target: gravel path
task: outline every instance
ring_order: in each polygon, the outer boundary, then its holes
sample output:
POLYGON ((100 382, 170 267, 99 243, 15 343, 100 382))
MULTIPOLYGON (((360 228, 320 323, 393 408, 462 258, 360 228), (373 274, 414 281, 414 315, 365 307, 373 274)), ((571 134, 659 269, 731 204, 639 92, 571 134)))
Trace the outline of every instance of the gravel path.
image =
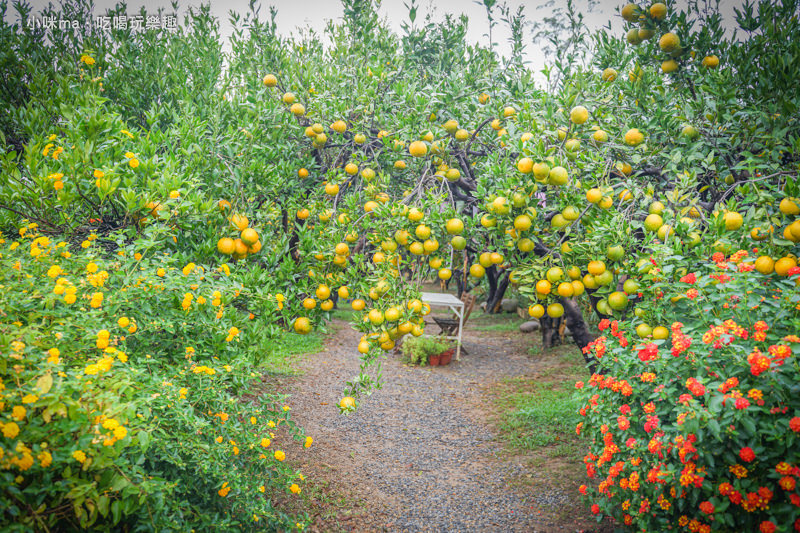
POLYGON ((290 385, 294 418, 315 441, 301 469, 312 479, 325 478, 337 492, 362 501, 361 508, 330 523, 318 515, 314 529, 327 532, 335 527, 350 531, 503 531, 507 532, 566 531, 546 517, 541 509, 557 508, 569 500, 560 490, 536 495, 509 486, 515 477, 527 473, 520 459, 498 458, 499 447, 487 422, 490 409, 482 389, 506 376, 531 374, 537 362, 519 349, 524 339, 517 333, 465 332, 464 345, 469 353, 446 367, 405 367, 397 356, 390 355, 383 365, 383 388, 362 401, 357 412, 345 417, 338 414, 337 405, 344 382, 357 374, 358 360, 355 348, 359 334, 340 322, 337 333, 328 340, 325 351, 305 357, 299 364, 304 374, 290 385))

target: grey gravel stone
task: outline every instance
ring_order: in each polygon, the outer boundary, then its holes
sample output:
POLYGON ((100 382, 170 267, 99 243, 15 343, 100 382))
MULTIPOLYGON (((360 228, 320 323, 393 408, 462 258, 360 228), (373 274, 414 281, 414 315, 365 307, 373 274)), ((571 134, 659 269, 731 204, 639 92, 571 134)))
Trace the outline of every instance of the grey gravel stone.
POLYGON ((540 329, 540 323, 536 320, 531 320, 520 324, 519 328, 521 332, 525 333, 529 333, 537 331, 540 329))
POLYGON ((503 299, 501 302, 501 307, 504 312, 512 313, 517 311, 518 304, 515 299, 503 299))

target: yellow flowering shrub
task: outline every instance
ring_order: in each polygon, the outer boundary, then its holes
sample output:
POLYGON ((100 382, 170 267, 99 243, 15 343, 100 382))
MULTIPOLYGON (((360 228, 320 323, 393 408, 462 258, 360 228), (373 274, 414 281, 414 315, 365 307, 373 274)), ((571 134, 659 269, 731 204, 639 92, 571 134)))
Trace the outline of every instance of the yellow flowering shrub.
POLYGON ((237 309, 236 295, 242 287, 218 269, 208 266, 179 264, 176 259, 143 255, 135 261, 133 250, 122 248, 124 255, 110 254, 93 239, 86 248, 66 246, 40 235, 35 227, 24 227, 18 238, 0 239, 0 461, 0 519, 20 532, 40 527, 160 530, 215 527, 230 530, 251 528, 256 522, 285 528, 307 523, 307 516, 288 516, 272 506, 270 495, 299 493, 302 479, 289 463, 311 442, 293 422, 282 397, 257 393, 262 382, 252 370, 253 356, 243 338, 254 334, 248 313, 237 309), (218 307, 200 301, 219 300, 218 307), (74 249, 68 258, 62 253, 74 249))

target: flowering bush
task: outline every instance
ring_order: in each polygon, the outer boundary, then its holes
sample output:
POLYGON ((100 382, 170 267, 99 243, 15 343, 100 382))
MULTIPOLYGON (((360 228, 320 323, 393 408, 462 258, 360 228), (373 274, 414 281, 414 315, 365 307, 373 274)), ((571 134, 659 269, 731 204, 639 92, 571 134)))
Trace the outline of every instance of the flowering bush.
POLYGON ((669 266, 649 270, 650 291, 655 299, 662 323, 672 323, 669 339, 634 339, 632 329, 638 319, 625 322, 602 320, 602 336, 585 349, 596 354, 600 370, 586 384, 579 382, 583 421, 576 430, 592 437, 592 448, 583 460, 593 485, 581 487, 597 517, 607 515, 638 530, 734 531, 800 531, 800 396, 796 393, 800 374, 800 298, 796 286, 800 269, 793 268, 788 279, 759 273, 745 250, 726 259, 721 252, 689 273, 677 272, 669 266))
POLYGON ((18 239, 0 239, 0 461, 0 521, 18 532, 55 526, 85 529, 90 526, 156 530, 216 527, 239 529, 259 528, 265 523, 290 529, 306 523, 305 517, 288 517, 270 503, 277 494, 301 491, 302 475, 283 462, 313 441, 291 422, 291 412, 281 396, 259 393, 260 379, 251 369, 248 314, 235 308, 240 289, 225 265, 213 270, 192 264, 180 266, 168 256, 148 257, 124 247, 111 257, 92 234, 76 251, 37 232, 35 223, 22 228, 18 239))

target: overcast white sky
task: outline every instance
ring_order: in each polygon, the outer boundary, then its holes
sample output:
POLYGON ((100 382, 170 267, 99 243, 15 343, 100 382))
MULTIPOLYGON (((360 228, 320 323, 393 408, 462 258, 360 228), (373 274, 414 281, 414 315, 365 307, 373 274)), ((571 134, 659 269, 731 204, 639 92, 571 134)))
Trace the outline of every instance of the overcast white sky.
MULTIPOLYGON (((278 9, 277 23, 279 30, 286 35, 293 33, 299 28, 312 28, 321 34, 326 20, 342 18, 342 4, 337 0, 261 0, 261 18, 268 17, 270 4, 278 9)), ((474 0, 418 0, 417 24, 423 22, 425 13, 433 10, 436 20, 440 20, 444 13, 465 14, 469 19, 468 39, 473 42, 487 43, 488 23, 482 3, 474 0)), ((625 0, 599 0, 593 11, 586 14, 585 21, 590 28, 600 27, 611 22, 613 28, 622 32, 622 21, 618 14, 619 7, 625 4, 625 0)), ((514 13, 519 5, 523 5, 527 20, 539 20, 551 14, 554 8, 566 6, 566 0, 504 0, 514 13)), ((227 15, 231 10, 243 13, 248 12, 248 0, 210 0, 212 13, 220 19, 223 37, 231 33, 227 15)), ((401 23, 408 20, 408 11, 405 0, 382 0, 379 13, 389 21, 392 28, 399 32, 401 23)), ((127 4, 127 14, 137 14, 142 6, 153 13, 161 6, 168 12, 172 12, 170 0, 129 0, 127 4)), ((544 57, 529 32, 526 41, 526 52, 530 67, 538 71, 543 67, 544 57)), ((505 55, 510 50, 507 41, 509 34, 506 26, 500 21, 492 38, 497 44, 497 51, 505 55)), ((721 10, 728 26, 733 22, 733 7, 742 5, 743 0, 721 0, 721 10)), ((94 0, 95 15, 99 15, 116 4, 117 0, 94 0)), ((179 4, 179 11, 184 12, 190 6, 200 6, 201 0, 181 0, 179 4)), ((577 10, 584 11, 589 0, 573 0, 577 10)), ((47 3, 43 0, 31 0, 36 12, 47 3)), ((670 5, 685 5, 688 0, 661 0, 670 5)), ((648 6, 656 0, 639 0, 639 5, 648 6)), ((699 4, 703 5, 709 0, 699 0, 699 4)))

